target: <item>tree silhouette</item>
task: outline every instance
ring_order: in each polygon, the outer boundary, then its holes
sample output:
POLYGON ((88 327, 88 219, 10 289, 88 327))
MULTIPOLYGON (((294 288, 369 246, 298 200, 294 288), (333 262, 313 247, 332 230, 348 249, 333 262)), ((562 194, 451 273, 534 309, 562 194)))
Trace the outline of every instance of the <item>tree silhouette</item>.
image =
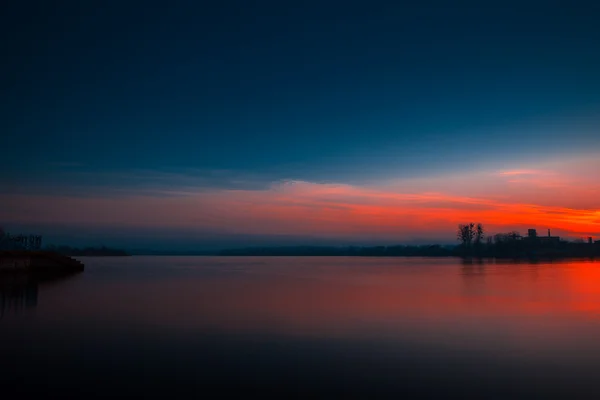
POLYGON ((475 245, 478 247, 480 247, 483 241, 484 237, 484 229, 482 224, 478 222, 475 228, 475 245))
POLYGON ((474 223, 469 223, 467 224, 459 224, 457 232, 457 238, 465 248, 470 248, 476 235, 476 229, 474 223))
POLYGON ((519 232, 515 231, 510 231, 512 232, 504 233, 499 233, 495 235, 494 236, 494 242, 497 244, 511 242, 517 241, 520 236, 519 232))

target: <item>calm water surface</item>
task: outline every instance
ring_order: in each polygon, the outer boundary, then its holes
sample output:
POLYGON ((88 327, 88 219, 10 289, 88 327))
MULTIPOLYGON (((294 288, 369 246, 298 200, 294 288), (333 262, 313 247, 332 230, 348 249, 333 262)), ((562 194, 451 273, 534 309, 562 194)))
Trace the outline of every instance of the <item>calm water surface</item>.
POLYGON ((215 392, 274 395, 434 398, 457 396, 479 398, 600 398, 600 262, 580 261, 545 263, 468 263, 457 259, 238 257, 132 257, 124 258, 83 258, 87 271, 74 277, 48 282, 2 280, 0 287, 0 380, 3 392, 24 396, 34 392, 106 397, 126 394, 143 397, 185 394, 196 397, 215 392))

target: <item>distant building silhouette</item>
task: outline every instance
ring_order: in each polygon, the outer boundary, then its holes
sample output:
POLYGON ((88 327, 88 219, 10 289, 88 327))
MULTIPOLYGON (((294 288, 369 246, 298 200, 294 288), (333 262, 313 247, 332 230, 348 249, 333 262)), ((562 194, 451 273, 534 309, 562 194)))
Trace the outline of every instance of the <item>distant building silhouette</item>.
POLYGON ((560 242, 560 237, 556 236, 551 236, 551 232, 549 228, 548 230, 548 236, 544 237, 540 237, 538 238, 541 244, 544 245, 558 245, 560 242))
POLYGON ((528 229, 528 234, 526 238, 523 238, 530 244, 535 244, 539 245, 543 247, 549 247, 556 246, 560 244, 560 237, 556 236, 552 236, 549 228, 547 236, 537 236, 537 229, 528 229))

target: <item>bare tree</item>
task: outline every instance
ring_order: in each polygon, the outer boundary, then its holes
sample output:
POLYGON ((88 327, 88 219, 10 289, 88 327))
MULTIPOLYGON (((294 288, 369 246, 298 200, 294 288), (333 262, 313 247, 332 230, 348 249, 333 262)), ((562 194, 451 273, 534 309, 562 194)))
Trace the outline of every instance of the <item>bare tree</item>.
POLYGON ((475 228, 475 244, 476 246, 480 246, 482 244, 484 237, 484 229, 482 224, 478 222, 475 228))
POLYGON ((467 248, 471 246, 476 235, 475 224, 473 223, 469 223, 467 224, 459 224, 457 232, 457 239, 461 241, 462 245, 467 248))

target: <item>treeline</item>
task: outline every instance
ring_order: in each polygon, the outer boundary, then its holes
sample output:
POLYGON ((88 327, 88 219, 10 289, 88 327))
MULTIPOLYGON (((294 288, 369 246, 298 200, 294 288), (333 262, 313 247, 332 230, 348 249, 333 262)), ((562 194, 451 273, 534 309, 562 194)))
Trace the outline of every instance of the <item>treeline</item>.
POLYGON ((218 254, 224 256, 344 256, 389 257, 399 256, 408 257, 465 257, 530 259, 584 257, 600 257, 600 242, 593 243, 591 238, 586 241, 582 239, 570 242, 553 236, 537 236, 536 229, 530 229, 527 236, 523 237, 520 233, 515 231, 487 236, 483 224, 469 223, 459 225, 457 231, 457 237, 459 244, 455 246, 432 245, 408 246, 401 245, 391 246, 356 247, 357 246, 341 247, 301 246, 281 247, 259 247, 221 250, 218 254))
POLYGON ((302 246, 282 247, 265 247, 230 249, 218 251, 215 255, 224 256, 348 256, 371 257, 467 257, 524 259, 529 258, 558 258, 581 257, 600 257, 600 245, 596 244, 580 243, 562 241, 557 245, 553 247, 536 246, 523 241, 507 243, 483 243, 479 246, 467 248, 461 245, 453 246, 432 245, 414 246, 385 246, 363 247, 306 247, 302 246))
POLYGON ((51 245, 44 248, 46 250, 58 253, 63 255, 70 256, 126 256, 130 255, 125 251, 126 250, 109 248, 104 246, 98 247, 92 247, 78 248, 67 246, 57 246, 51 245))
POLYGON ((398 245, 394 246, 384 246, 362 247, 355 246, 341 247, 311 246, 266 247, 259 247, 235 249, 228 249, 220 251, 217 255, 226 256, 363 256, 367 257, 412 256, 428 256, 435 257, 456 255, 453 247, 437 245, 409 246, 398 245))
POLYGON ((466 257, 499 258, 558 258, 581 257, 593 257, 600 256, 600 242, 593 242, 591 237, 587 241, 580 239, 573 241, 567 241, 555 236, 538 236, 535 229, 530 229, 527 236, 522 236, 519 232, 513 231, 506 233, 500 233, 490 236, 485 236, 485 230, 482 224, 469 223, 458 225, 457 238, 460 243, 453 251, 459 256, 466 257))
POLYGON ((549 245, 524 238, 524 239, 505 242, 500 242, 484 243, 479 246, 465 247, 460 245, 455 249, 455 253, 459 256, 479 257, 488 258, 558 258, 581 257, 600 257, 600 245, 578 242, 572 242, 561 240, 554 244, 549 245))

